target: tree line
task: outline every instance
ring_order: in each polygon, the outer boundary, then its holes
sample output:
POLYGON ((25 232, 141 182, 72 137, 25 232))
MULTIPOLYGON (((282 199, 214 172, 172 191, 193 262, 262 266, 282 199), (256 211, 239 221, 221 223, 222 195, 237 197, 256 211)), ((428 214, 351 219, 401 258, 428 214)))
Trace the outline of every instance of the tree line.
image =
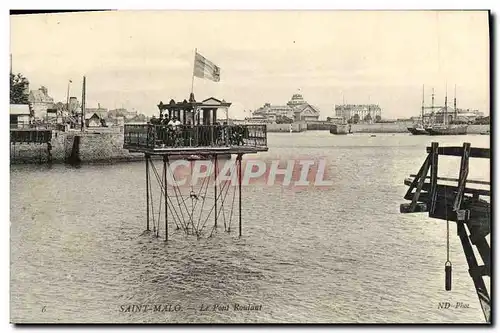
POLYGON ((29 80, 20 73, 16 74, 10 73, 10 104, 28 104, 29 88, 29 80))

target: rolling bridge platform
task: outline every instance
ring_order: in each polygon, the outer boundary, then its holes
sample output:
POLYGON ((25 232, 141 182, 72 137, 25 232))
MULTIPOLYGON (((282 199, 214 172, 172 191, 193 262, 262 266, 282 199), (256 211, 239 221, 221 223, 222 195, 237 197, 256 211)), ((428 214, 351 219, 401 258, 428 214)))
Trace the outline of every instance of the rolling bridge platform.
POLYGON ((238 215, 239 235, 242 236, 242 217, 241 213, 242 201, 242 158, 244 154, 251 154, 268 151, 266 125, 229 125, 227 119, 227 110, 231 103, 212 98, 197 103, 192 93, 188 101, 176 102, 172 100, 167 104, 159 103, 159 118, 153 117, 148 124, 138 125, 124 125, 124 148, 132 152, 144 153, 146 166, 146 231, 152 231, 158 238, 161 227, 165 230, 165 241, 169 240, 169 228, 174 227, 188 235, 194 235, 199 238, 209 229, 211 237, 221 219, 225 230, 230 233, 232 220, 238 215), (204 180, 198 188, 191 184, 189 193, 183 193, 187 186, 181 186, 171 167, 171 162, 179 159, 189 161, 193 173, 193 161, 200 160, 210 161, 210 174, 213 174, 213 190, 208 191, 210 181, 204 180), (235 164, 230 158, 230 172, 237 175, 237 186, 231 186, 228 180, 221 182, 216 179, 219 171, 219 160, 236 155, 235 164), (153 200, 152 178, 156 179, 160 192, 160 200, 153 200), (163 158, 163 170, 156 169, 153 156, 163 158), (221 109, 226 109, 226 121, 218 121, 217 112, 221 109), (233 210, 237 191, 238 193, 238 214, 233 210), (227 196, 232 192, 232 204, 227 204, 227 196), (208 221, 214 219, 211 229, 208 221), (154 202, 159 205, 155 209, 154 202))

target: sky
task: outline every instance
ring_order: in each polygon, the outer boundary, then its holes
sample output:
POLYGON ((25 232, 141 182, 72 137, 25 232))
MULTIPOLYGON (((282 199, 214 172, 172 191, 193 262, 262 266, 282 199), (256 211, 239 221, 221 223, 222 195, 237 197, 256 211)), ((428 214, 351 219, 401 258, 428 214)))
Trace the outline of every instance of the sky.
POLYGON ((191 86, 195 49, 221 68, 221 82, 194 78, 194 91, 197 101, 213 96, 231 102, 230 117, 242 118, 265 103, 284 105, 299 91, 307 102, 318 107, 321 113, 320 120, 334 115, 334 105, 345 102, 353 104, 376 103, 382 108, 382 117, 388 119, 412 117, 419 114, 422 101, 422 89, 425 84, 425 103, 430 104, 432 87, 436 94, 436 104, 443 105, 447 86, 449 104, 453 102, 453 91, 456 84, 458 108, 478 109, 489 115, 489 42, 488 13, 484 11, 128 11, 10 16, 12 72, 21 73, 29 79, 31 90, 44 85, 56 101, 66 101, 68 80, 72 80, 69 94, 81 100, 82 76, 87 78, 87 107, 128 108, 149 115, 158 114, 157 104, 161 101, 188 99, 191 86))

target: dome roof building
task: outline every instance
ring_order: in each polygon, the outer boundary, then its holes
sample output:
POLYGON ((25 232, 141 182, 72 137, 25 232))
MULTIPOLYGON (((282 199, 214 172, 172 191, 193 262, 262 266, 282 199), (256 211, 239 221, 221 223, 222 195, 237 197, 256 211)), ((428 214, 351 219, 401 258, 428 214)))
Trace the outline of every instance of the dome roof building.
POLYGON ((291 98, 286 105, 271 105, 270 103, 266 103, 261 107, 253 112, 253 116, 264 117, 271 122, 279 121, 280 118, 288 118, 294 121, 313 121, 318 120, 320 111, 315 107, 306 102, 300 93, 295 93, 291 98))

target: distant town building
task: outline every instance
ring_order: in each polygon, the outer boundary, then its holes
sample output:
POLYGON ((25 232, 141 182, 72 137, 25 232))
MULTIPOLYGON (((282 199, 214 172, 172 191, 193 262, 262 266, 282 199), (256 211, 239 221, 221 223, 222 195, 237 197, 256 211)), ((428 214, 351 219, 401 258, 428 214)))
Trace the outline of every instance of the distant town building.
POLYGON ((482 117, 485 115, 477 110, 463 109, 457 109, 457 113, 455 117, 455 109, 449 106, 447 108, 443 107, 434 113, 434 122, 439 123, 443 123, 446 116, 447 123, 457 122, 458 123, 473 123, 477 119, 482 117))
POLYGON ((47 109, 47 112, 45 120, 50 123, 53 123, 60 122, 62 118, 57 115, 59 115, 58 112, 57 108, 51 108, 47 109))
POLYGON ((119 108, 117 109, 109 110, 108 117, 113 118, 122 117, 126 120, 130 120, 138 116, 138 112, 136 110, 130 111, 129 111, 125 108, 119 108))
POLYGON ((53 98, 48 95, 48 91, 46 87, 42 86, 37 90, 31 90, 29 94, 28 99, 30 105, 33 112, 34 117, 37 119, 44 119, 46 116, 48 108, 54 108, 54 102, 53 98))
POLYGON ((292 108, 295 121, 311 121, 318 120, 319 118, 320 111, 315 107, 306 102, 301 94, 294 94, 291 99, 287 104, 288 106, 292 108))
POLYGON ((294 94, 289 102, 285 105, 271 105, 270 103, 266 103, 261 107, 253 112, 251 120, 254 122, 260 122, 263 120, 266 122, 276 122, 284 119, 292 121, 307 121, 318 120, 320 111, 315 107, 306 102, 301 94, 294 94))
POLYGON ((96 108, 85 108, 85 111, 86 115, 90 115, 94 114, 98 115, 99 119, 104 119, 108 118, 108 109, 106 108, 101 108, 100 104, 98 102, 98 107, 96 108))
POLYGON ((58 110, 62 115, 66 110, 66 104, 61 102, 56 102, 58 103, 55 103, 53 107, 58 110))
POLYGON ((81 105, 77 98, 78 97, 70 97, 69 102, 68 108, 71 115, 76 115, 81 114, 81 105))
POLYGON ((126 119, 130 120, 135 118, 139 115, 138 114, 137 110, 133 110, 131 111, 127 111, 124 115, 125 119, 126 119))
POLYGON ((260 118, 265 120, 268 122, 276 122, 278 118, 282 118, 285 117, 293 120, 294 115, 293 114, 293 109, 287 105, 272 105, 269 103, 265 103, 263 106, 256 110, 252 114, 252 118, 260 118))
POLYGON ((127 123, 147 123, 147 119, 145 115, 143 114, 138 114, 132 118, 128 118, 126 119, 127 123))
POLYGON ((30 106, 27 104, 10 104, 10 127, 13 128, 21 128, 30 125, 30 121, 32 113, 31 114, 30 106))
POLYGON ((104 122, 100 115, 94 112, 92 113, 86 113, 85 116, 85 123, 86 127, 102 127, 104 124, 104 122))
POLYGON ((122 117, 117 117, 112 119, 113 121, 113 125, 121 127, 123 127, 125 122, 124 123, 124 118, 122 117))
POLYGON ((335 117, 339 117, 343 118, 345 122, 358 123, 372 123, 381 120, 381 108, 376 104, 344 104, 342 105, 335 105, 335 117))

